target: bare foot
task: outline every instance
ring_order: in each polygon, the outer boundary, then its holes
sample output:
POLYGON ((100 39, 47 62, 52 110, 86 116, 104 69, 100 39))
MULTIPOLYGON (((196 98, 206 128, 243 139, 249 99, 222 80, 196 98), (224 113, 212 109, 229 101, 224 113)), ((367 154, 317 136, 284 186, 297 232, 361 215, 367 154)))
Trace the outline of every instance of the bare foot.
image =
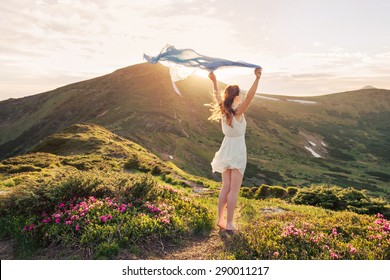
POLYGON ((230 231, 234 231, 237 229, 233 226, 235 225, 229 224, 226 225, 226 230, 230 231))
POLYGON ((225 230, 226 228, 226 224, 222 222, 223 223, 218 222, 217 225, 220 229, 221 230, 225 230))

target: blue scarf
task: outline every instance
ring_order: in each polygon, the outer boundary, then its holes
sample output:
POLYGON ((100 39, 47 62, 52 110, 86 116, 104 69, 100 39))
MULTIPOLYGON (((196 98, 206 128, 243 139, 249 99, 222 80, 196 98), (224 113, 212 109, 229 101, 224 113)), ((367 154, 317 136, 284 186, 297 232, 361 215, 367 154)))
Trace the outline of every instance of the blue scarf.
POLYGON ((178 90, 174 82, 178 81, 185 78, 194 72, 197 68, 205 70, 212 72, 219 68, 226 67, 239 67, 258 68, 262 68, 258 65, 252 64, 241 61, 233 61, 225 59, 206 56, 198 53, 192 49, 177 49, 173 46, 167 44, 162 50, 159 55, 154 57, 144 54, 144 59, 148 62, 154 64, 160 61, 165 61, 169 63, 171 78, 175 91, 179 94, 178 90), (189 71, 188 70, 184 71, 184 75, 178 71, 179 68, 183 69, 183 67, 189 67, 194 69, 189 71))

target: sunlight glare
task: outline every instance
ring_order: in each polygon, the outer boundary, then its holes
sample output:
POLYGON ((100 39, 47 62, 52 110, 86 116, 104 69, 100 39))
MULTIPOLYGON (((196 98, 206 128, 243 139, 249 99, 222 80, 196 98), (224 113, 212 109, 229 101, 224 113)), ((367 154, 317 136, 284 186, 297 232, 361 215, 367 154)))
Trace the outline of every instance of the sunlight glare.
MULTIPOLYGON (((253 69, 247 68, 243 68, 234 67, 230 68, 222 68, 215 71, 214 72, 214 73, 219 81, 229 84, 230 83, 234 83, 239 77, 240 76, 245 76, 253 72, 253 69)), ((194 74, 198 76, 207 78, 209 73, 209 72, 205 70, 197 69, 194 74)))

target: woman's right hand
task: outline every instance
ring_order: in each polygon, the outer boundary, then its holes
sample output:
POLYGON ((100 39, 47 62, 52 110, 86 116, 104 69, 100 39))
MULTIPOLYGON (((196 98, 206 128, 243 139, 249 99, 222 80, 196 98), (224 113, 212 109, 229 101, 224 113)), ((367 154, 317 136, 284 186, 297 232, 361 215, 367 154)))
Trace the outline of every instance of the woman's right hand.
POLYGON ((208 76, 211 80, 212 81, 215 83, 216 83, 216 77, 214 73, 212 72, 210 72, 208 76))

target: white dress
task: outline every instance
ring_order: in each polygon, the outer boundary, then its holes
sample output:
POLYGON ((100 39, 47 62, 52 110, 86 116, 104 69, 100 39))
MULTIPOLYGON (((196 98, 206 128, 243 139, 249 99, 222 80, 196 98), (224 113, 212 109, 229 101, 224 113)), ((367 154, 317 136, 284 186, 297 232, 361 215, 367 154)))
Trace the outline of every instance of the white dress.
POLYGON ((247 162, 247 154, 245 140, 246 125, 247 125, 244 115, 242 115, 241 121, 238 121, 234 115, 232 122, 232 128, 227 124, 224 116, 221 120, 222 130, 225 136, 222 143, 220 148, 215 154, 214 158, 211 163, 212 168, 212 172, 218 172, 223 173, 227 169, 238 169, 241 174, 244 175, 245 170, 247 162))

